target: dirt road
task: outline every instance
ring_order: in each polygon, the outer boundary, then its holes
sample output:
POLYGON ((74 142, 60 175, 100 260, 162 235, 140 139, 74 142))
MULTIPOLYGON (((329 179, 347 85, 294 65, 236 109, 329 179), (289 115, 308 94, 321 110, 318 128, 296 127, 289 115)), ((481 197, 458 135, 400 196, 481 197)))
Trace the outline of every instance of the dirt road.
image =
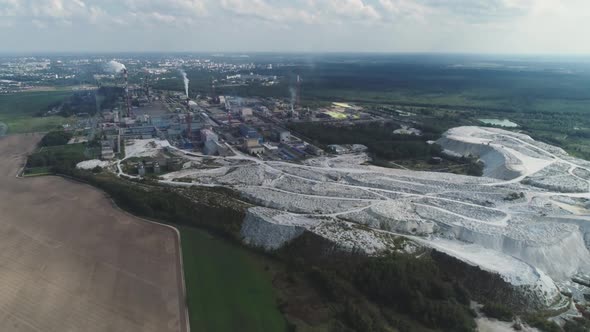
POLYGON ((27 153, 33 149, 40 137, 28 135, 0 137, 0 331, 30 332, 99 331, 146 332, 187 331, 178 238, 173 229, 139 220, 113 207, 111 201, 101 192, 89 186, 56 177, 46 177, 19 179, 15 176, 27 153))

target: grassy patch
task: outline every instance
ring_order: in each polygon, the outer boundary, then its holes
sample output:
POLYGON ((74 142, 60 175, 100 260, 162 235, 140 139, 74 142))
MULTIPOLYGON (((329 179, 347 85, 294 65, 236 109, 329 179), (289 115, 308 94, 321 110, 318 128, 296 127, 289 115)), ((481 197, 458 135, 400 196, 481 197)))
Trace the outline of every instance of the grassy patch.
POLYGON ((13 134, 25 133, 40 132, 44 132, 52 130, 57 128, 65 124, 72 124, 74 120, 58 116, 50 116, 48 117, 40 117, 20 118, 16 118, 8 119, 4 121, 8 127, 8 133, 13 134))
POLYGON ((78 143, 76 144, 63 145, 51 146, 41 147, 38 152, 43 152, 41 153, 48 152, 62 152, 69 153, 84 154, 84 153, 86 149, 86 145, 83 143, 78 143))
POLYGON ((33 167, 31 168, 26 168, 23 175, 25 177, 30 177, 48 175, 53 174, 53 173, 49 167, 33 167))
POLYGON ((1 116, 11 116, 15 117, 32 116, 36 114, 40 110, 52 104, 63 100, 72 95, 72 91, 46 91, 44 92, 25 92, 2 95, 0 95, 0 112, 1 116))
POLYGON ((34 117, 38 112, 45 109, 53 104, 61 101, 72 95, 72 91, 46 91, 42 92, 26 92, 3 95, 0 95, 0 122, 5 123, 8 127, 8 133, 22 133, 42 131, 47 131, 69 121, 65 118, 57 116, 43 117, 34 117))
POLYGON ((213 237, 202 231, 188 228, 181 228, 182 244, 191 328, 200 331, 286 331, 286 323, 277 307, 270 277, 252 255, 242 249, 217 238, 213 237))

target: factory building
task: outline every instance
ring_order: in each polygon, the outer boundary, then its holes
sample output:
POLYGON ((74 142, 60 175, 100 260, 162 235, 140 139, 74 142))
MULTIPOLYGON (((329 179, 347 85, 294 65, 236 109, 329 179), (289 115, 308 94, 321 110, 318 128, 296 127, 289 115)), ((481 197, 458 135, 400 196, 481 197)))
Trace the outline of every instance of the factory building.
POLYGON ((256 155, 264 153, 264 148, 260 143, 259 138, 246 138, 244 141, 243 145, 243 149, 248 153, 254 155, 256 155))
POLYGON ((215 155, 219 153, 221 149, 221 145, 218 141, 219 139, 217 134, 210 129, 202 129, 200 133, 201 135, 201 141, 203 141, 203 150, 204 154, 209 155, 215 155))
POLYGON ((201 141, 205 142, 209 141, 213 141, 217 142, 218 140, 218 135, 215 133, 210 129, 203 129, 200 131, 201 137, 201 141))
POLYGON ((244 124, 241 124, 239 128, 240 134, 245 138, 259 138, 260 136, 258 132, 255 129, 244 124))
POLYGON ((145 176, 146 172, 144 164, 141 162, 140 162, 137 167, 138 167, 138 175, 142 177, 145 176))
POLYGON ((259 145, 260 146, 257 146, 251 147, 247 149, 247 152, 252 155, 258 155, 263 154, 265 150, 264 147, 259 145))
POLYGON ((206 155, 216 155, 218 152, 218 142, 211 140, 207 141, 205 141, 203 148, 203 153, 206 155))
POLYGON ((253 147, 261 146, 260 145, 258 138, 246 138, 244 141, 244 147, 247 149, 253 147))
POLYGON ((320 156, 324 155, 324 150, 314 145, 310 144, 309 144, 305 146, 305 151, 311 154, 316 156, 320 156))
POLYGON ((291 139, 291 135, 289 131, 281 129, 277 129, 279 130, 275 130, 273 134, 275 140, 281 143, 285 143, 290 141, 291 139))
POLYGON ((243 108, 239 111, 239 115, 243 122, 244 121, 250 121, 253 116, 253 110, 250 108, 243 108))
POLYGON ((137 122, 148 124, 151 124, 151 119, 150 115, 144 114, 136 117, 137 122))
POLYGON ((189 101, 188 102, 188 106, 191 111, 195 111, 199 110, 198 104, 195 101, 191 100, 189 101))
POLYGON ((343 146, 335 144, 331 145, 328 145, 328 149, 333 153, 338 154, 344 154, 349 152, 349 149, 348 149, 343 146))
POLYGON ((364 145, 360 144, 353 144, 351 147, 351 151, 357 153, 363 152, 367 152, 368 151, 368 147, 364 145))
POLYGON ((101 158, 104 160, 111 160, 115 157, 113 149, 112 142, 107 140, 103 140, 105 141, 101 141, 101 158))
POLYGON ((190 126, 187 122, 180 123, 180 129, 181 127, 183 133, 187 134, 187 136, 192 137, 197 137, 199 134, 203 126, 202 122, 198 119, 191 118, 191 121, 190 126), (189 132, 189 126, 190 128, 190 135, 189 132))
POLYGON ((153 126, 141 126, 139 127, 132 127, 124 128, 122 133, 122 137, 126 139, 147 139, 152 138, 156 136, 156 128, 153 126))

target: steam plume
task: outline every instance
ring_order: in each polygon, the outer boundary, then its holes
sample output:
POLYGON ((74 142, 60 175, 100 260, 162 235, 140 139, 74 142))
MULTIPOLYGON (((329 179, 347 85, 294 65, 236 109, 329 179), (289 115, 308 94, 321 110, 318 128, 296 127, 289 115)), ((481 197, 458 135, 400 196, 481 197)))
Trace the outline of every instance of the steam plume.
POLYGON ((182 74, 184 83, 186 97, 188 98, 189 96, 189 82, 190 82, 185 71, 181 69, 180 72, 182 74))
POLYGON ((118 73, 126 69, 125 65, 114 60, 108 62, 106 66, 108 71, 115 72, 113 73, 118 73))

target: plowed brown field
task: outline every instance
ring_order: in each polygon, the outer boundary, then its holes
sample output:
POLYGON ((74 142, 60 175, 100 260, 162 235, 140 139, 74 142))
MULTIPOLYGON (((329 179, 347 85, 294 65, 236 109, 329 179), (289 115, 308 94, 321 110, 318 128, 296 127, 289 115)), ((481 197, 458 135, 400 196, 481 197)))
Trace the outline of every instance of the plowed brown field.
POLYGON ((57 177, 44 177, 21 179, 15 177, 28 152, 33 150, 40 137, 29 135, 0 138, 0 331, 38 332, 93 331, 150 332, 187 331, 187 324, 178 237, 174 229, 140 220, 115 208, 105 194, 89 186, 57 177))

